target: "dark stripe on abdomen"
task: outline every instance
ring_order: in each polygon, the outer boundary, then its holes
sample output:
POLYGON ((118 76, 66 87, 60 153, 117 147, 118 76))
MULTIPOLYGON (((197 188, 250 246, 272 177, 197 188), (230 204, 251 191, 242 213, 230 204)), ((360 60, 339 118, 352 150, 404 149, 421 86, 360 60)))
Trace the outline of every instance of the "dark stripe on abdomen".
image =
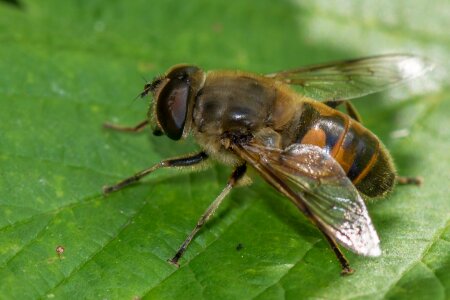
POLYGON ((372 136, 368 131, 359 129, 356 127, 355 122, 351 122, 351 125, 341 147, 343 151, 349 152, 352 159, 350 163, 350 168, 348 169, 347 176, 353 181, 362 179, 373 165, 374 162, 378 153, 379 144, 377 139, 372 136))
POLYGON ((310 106, 306 105, 304 106, 311 111, 303 115, 310 117, 306 120, 303 120, 301 130, 297 136, 295 142, 305 144, 310 144, 318 146, 322 148, 331 155, 333 150, 336 146, 339 147, 342 142, 342 139, 346 132, 347 128, 347 121, 343 116, 338 114, 327 116, 321 115, 310 106))
POLYGON ((312 144, 320 147, 332 156, 341 166, 349 178, 360 192, 369 197, 377 197, 385 194, 392 189, 395 179, 395 170, 392 164, 389 153, 385 150, 376 136, 359 124, 340 112, 332 110, 327 107, 321 107, 321 104, 311 105, 305 102, 302 114, 295 126, 291 127, 288 131, 293 133, 285 135, 291 137, 282 144, 286 147, 294 143, 312 144))

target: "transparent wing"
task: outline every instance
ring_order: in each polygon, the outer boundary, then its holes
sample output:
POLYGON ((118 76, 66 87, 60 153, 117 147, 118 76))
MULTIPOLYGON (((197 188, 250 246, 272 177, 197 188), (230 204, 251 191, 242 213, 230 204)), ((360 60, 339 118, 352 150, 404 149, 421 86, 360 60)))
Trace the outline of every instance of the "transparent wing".
POLYGON ((379 239, 370 219, 364 201, 337 161, 319 147, 311 145, 295 144, 284 150, 269 148, 255 144, 237 146, 237 153, 244 159, 258 170, 265 179, 281 192, 289 197, 300 209, 311 213, 314 220, 319 223, 324 230, 346 248, 360 255, 373 256, 379 256, 381 252, 379 245, 379 239))
POLYGON ((391 55, 383 55, 317 65, 274 73, 265 76, 282 81, 286 83, 299 86, 303 94, 319 101, 348 100, 384 90, 401 83, 422 75, 433 68, 433 64, 428 59, 418 56, 403 54, 395 54, 391 55))

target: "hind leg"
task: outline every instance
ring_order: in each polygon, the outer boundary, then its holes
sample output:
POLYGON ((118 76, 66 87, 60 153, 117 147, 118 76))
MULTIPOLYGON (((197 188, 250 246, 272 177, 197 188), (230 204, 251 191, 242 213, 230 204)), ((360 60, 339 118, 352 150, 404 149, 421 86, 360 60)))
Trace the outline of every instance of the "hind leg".
POLYGON ((409 185, 411 184, 420 186, 423 182, 423 178, 419 176, 413 177, 401 176, 397 176, 396 180, 397 182, 397 184, 404 185, 409 185))
POLYGON ((340 100, 342 101, 331 101, 323 102, 327 105, 332 108, 336 108, 338 106, 342 104, 344 104, 348 115, 357 122, 362 123, 362 121, 360 115, 354 106, 350 101, 346 101, 340 100))

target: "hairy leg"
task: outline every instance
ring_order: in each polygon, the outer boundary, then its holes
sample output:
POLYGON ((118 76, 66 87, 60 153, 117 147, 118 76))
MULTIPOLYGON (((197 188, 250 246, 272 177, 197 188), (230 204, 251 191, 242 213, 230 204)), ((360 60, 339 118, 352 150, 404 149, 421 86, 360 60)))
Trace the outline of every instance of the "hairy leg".
POLYGON ((151 167, 141 171, 121 181, 114 185, 109 186, 105 186, 103 189, 104 194, 108 194, 115 191, 119 190, 127 186, 137 182, 142 178, 148 175, 156 170, 161 168, 184 167, 192 166, 200 163, 207 159, 208 155, 203 151, 196 154, 183 157, 164 160, 156 164, 151 167))
POLYGON ((226 186, 222 191, 203 214, 197 222, 196 226, 182 244, 174 256, 174 257, 167 261, 177 266, 178 266, 178 262, 186 250, 190 243, 197 233, 209 219, 220 205, 224 199, 229 193, 236 184, 244 175, 246 171, 246 164, 244 163, 243 165, 239 166, 234 170, 229 179, 226 186))

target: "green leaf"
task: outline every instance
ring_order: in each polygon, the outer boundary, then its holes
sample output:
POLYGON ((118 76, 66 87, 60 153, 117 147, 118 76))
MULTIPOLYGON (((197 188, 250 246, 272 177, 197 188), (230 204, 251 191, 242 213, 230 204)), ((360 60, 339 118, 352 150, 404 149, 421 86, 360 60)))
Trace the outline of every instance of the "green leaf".
POLYGON ((188 298, 225 299, 318 299, 448 299, 450 294, 450 203, 449 199, 450 87, 443 77, 450 66, 449 2, 442 0, 328 2, 324 1, 172 1, 0 1, 0 299, 54 298, 59 299, 172 299, 188 298), (174 171, 159 171, 139 184, 104 198, 102 188, 166 158, 198 149, 193 140, 178 143, 144 134, 130 135, 102 130, 104 120, 133 125, 145 119, 148 103, 132 100, 142 89, 141 75, 152 78, 176 63, 190 62, 208 69, 239 69, 257 72, 268 72, 332 60, 395 52, 406 52, 424 55, 436 60, 437 69, 429 76, 403 87, 354 102, 362 114, 365 125, 378 135, 392 152, 400 174, 424 176, 422 187, 400 186, 387 198, 369 204, 369 210, 382 241, 383 255, 379 258, 365 258, 346 252, 357 273, 341 278, 339 265, 319 231, 284 198, 257 177, 253 186, 236 189, 192 243, 177 269, 167 263, 202 213, 224 186, 231 168, 217 165, 207 171, 187 174, 174 171), (64 252, 58 257, 57 246, 64 246, 64 252))

